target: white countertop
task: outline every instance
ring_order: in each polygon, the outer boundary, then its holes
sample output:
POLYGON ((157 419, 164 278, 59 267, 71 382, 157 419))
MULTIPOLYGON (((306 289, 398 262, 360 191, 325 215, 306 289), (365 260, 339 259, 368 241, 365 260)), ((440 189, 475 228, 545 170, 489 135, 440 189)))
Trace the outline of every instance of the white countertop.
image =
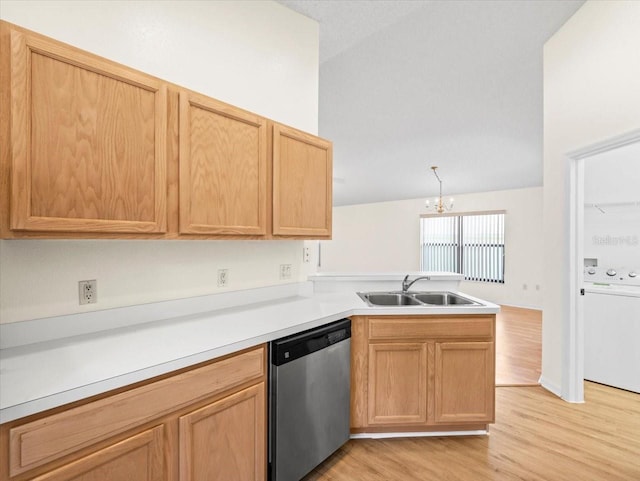
MULTIPOLYGON (((174 308, 171 318, 122 326, 122 320, 114 323, 120 327, 108 328, 69 337, 70 326, 66 326, 66 337, 45 340, 35 337, 39 342, 0 349, 0 424, 176 370, 353 315, 444 314, 480 314, 495 313, 500 309, 496 305, 466 296, 484 303, 484 306, 438 307, 370 307, 352 291, 326 294, 294 295, 256 302, 244 299, 244 304, 177 316, 174 308)), ((111 317, 121 319, 127 310, 150 311, 157 307, 150 305, 118 309, 111 317)), ((180 300, 182 312, 190 312, 190 304, 200 303, 199 298, 180 300)), ((252 300, 261 297, 253 292, 248 293, 252 300)), ((228 294, 238 297, 238 292, 228 294)), ((78 317, 79 326, 84 321, 78 317)), ((11 346, 11 339, 4 343, 11 346)))

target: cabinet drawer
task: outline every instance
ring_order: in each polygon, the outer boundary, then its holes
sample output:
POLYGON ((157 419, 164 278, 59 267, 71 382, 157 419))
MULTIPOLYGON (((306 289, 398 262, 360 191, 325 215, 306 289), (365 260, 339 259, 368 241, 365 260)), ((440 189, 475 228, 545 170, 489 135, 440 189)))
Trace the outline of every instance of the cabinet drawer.
POLYGON ((68 481, 91 480, 134 479, 138 481, 163 481, 166 477, 163 456, 163 426, 158 426, 152 429, 142 432, 92 454, 33 479, 33 481, 68 481))
POLYGON ((453 339, 482 338, 493 338, 495 331, 495 315, 486 315, 488 316, 460 317, 397 317, 369 318, 369 339, 374 340, 382 339, 386 340, 399 339, 405 340, 410 339, 453 339))
POLYGON ((225 391, 251 380, 263 377, 265 373, 265 346, 256 349, 117 394, 12 428, 9 433, 10 475, 16 475, 59 458, 190 404, 225 391))

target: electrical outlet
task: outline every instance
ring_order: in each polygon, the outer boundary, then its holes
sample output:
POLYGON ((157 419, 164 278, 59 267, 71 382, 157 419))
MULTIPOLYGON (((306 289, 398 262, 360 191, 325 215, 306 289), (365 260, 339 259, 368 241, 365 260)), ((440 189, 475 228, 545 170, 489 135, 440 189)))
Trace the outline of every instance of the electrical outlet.
POLYGON ((281 264, 280 267, 280 278, 281 280, 286 279, 290 279, 291 277, 291 264, 281 264))
POLYGON ((523 284, 523 290, 527 290, 528 288, 527 284, 525 284, 527 283, 523 284))
POLYGON ((304 248, 303 246, 303 262, 305 263, 309 263, 310 261, 310 248, 305 246, 304 248))
POLYGON ((78 282, 79 290, 79 304, 81 305, 97 303, 97 280, 84 280, 78 282))
POLYGON ((218 281, 217 283, 218 287, 225 287, 228 285, 229 279, 229 270, 227 269, 219 269, 218 272, 218 281))

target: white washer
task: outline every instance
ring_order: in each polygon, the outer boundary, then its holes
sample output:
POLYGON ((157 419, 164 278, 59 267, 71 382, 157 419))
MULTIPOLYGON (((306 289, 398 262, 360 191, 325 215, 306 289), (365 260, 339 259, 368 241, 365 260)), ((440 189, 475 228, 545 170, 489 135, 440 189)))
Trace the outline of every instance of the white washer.
POLYGON ((585 360, 584 371, 585 379, 635 392, 640 394, 640 268, 584 267, 584 356, 585 360))

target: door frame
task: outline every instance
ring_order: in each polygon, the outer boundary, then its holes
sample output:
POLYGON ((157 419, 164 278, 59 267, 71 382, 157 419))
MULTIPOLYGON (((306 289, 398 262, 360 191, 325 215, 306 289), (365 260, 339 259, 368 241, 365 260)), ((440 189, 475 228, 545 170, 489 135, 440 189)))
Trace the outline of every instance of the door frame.
POLYGON ((568 194, 569 216, 569 299, 568 314, 563 323, 563 355, 562 388, 561 397, 566 401, 579 403, 584 401, 584 325, 583 298, 581 291, 583 284, 583 275, 584 249, 583 245, 584 229, 584 162, 589 158, 633 143, 640 142, 640 129, 634 130, 578 149, 564 154, 569 166, 569 190, 568 194))

